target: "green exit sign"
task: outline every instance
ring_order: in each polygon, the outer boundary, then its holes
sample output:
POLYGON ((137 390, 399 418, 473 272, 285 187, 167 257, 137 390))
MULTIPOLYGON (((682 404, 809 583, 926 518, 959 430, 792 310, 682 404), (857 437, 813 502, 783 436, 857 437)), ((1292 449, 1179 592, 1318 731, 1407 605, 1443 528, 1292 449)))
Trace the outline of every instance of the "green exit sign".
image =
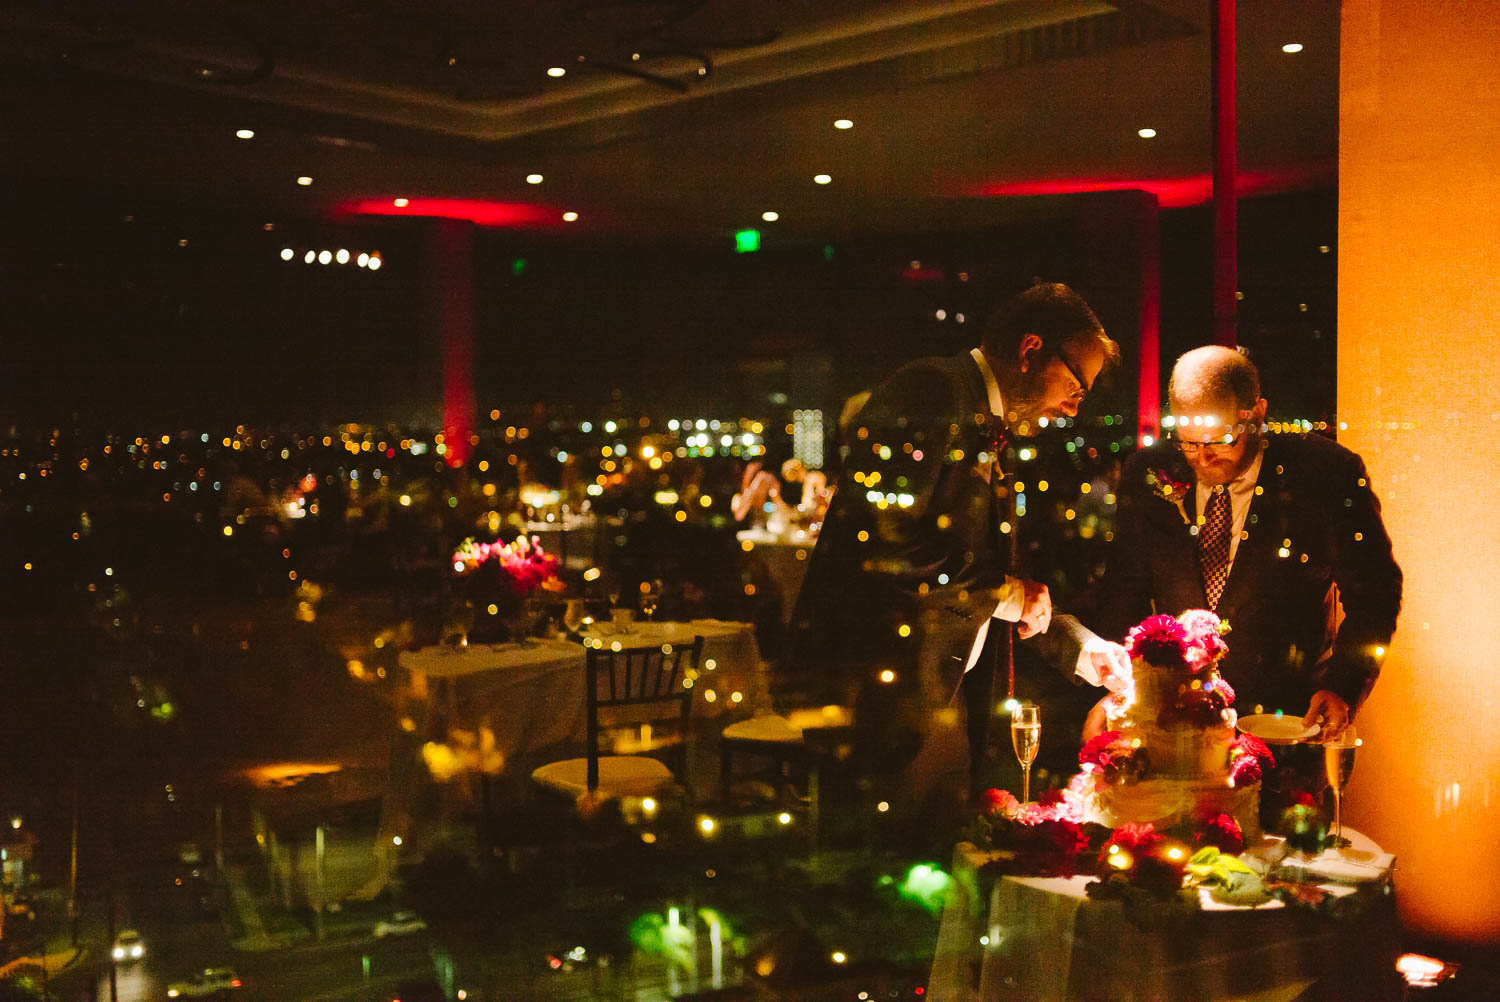
POLYGON ((761 246, 761 235, 759 231, 754 229, 747 229, 735 232, 735 249, 737 253, 746 253, 758 251, 761 246))

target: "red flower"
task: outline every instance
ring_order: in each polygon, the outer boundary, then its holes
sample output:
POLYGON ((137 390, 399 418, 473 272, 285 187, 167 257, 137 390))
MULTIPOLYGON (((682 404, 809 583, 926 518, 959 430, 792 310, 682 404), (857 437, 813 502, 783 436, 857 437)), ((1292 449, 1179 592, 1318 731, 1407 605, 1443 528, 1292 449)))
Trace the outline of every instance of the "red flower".
POLYGON ((1310 792, 1299 790, 1292 790, 1287 795, 1288 806, 1295 806, 1318 807, 1318 802, 1310 792))
POLYGON ((1252 756, 1261 761, 1264 767, 1274 767, 1275 761, 1269 746, 1262 740, 1252 735, 1242 733, 1236 738, 1231 747, 1231 758, 1236 759, 1245 756, 1252 756))
POLYGON ((988 816, 993 817, 998 815, 1007 817, 1013 814, 1020 806, 1016 798, 1006 791, 992 788, 983 793, 983 813, 988 816))
POLYGON ((1262 781, 1262 769, 1260 760, 1252 755, 1244 755, 1236 758, 1232 761, 1229 777, 1229 784, 1237 789, 1262 781))
POLYGON ((1196 847, 1211 845, 1217 847, 1221 852, 1236 855, 1243 851, 1245 843, 1240 825, 1232 816, 1221 813, 1216 816, 1204 815, 1194 819, 1200 827, 1195 836, 1194 842, 1196 847))
POLYGON ((1138 658, 1156 667, 1185 667, 1187 654, 1186 639, 1187 634, 1182 625, 1173 616, 1157 615, 1149 618, 1130 630, 1124 645, 1132 658, 1138 658))
POLYGON ((1189 665, 1195 672, 1202 671, 1210 667, 1227 652, 1227 646, 1222 639, 1223 623, 1217 615, 1209 610, 1197 609, 1185 612, 1178 618, 1185 631, 1186 659, 1189 665))

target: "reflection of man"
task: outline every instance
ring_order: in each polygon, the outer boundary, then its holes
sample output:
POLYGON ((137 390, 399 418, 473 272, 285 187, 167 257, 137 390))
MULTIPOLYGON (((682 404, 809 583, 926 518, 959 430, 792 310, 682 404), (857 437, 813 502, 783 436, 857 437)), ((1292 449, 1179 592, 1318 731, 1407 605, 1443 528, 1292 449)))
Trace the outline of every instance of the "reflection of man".
POLYGON ((1119 488, 1119 522, 1103 586, 1101 626, 1105 636, 1118 636, 1153 611, 1175 615, 1189 608, 1212 608, 1233 627, 1222 672, 1237 692, 1236 709, 1242 714, 1283 710, 1322 724, 1325 735, 1342 731, 1375 681, 1383 651, 1395 628, 1403 584, 1365 467, 1358 455, 1318 435, 1265 435, 1266 400, 1261 397, 1258 373, 1248 358, 1226 347, 1203 347, 1184 354, 1174 367, 1169 393, 1177 438, 1141 451, 1125 464, 1119 488), (1169 498, 1172 480, 1185 485, 1181 506, 1169 498))
POLYGON ((1118 361, 1118 349, 1082 298, 1062 284, 1036 284, 990 322, 981 347, 950 357, 920 359, 901 368, 873 393, 853 424, 850 454, 794 618, 790 665, 807 677, 837 675, 843 686, 826 697, 860 693, 855 719, 877 772, 907 771, 909 789, 920 790, 962 760, 964 743, 949 705, 961 676, 972 781, 977 781, 987 751, 999 672, 1004 687, 1012 629, 1046 648, 1045 659, 1096 684, 1120 653, 1095 641, 1070 616, 1054 619, 1046 585, 1022 578, 1015 561, 1016 522, 1004 440, 1034 433, 1040 419, 1073 415, 1101 372, 1118 361))

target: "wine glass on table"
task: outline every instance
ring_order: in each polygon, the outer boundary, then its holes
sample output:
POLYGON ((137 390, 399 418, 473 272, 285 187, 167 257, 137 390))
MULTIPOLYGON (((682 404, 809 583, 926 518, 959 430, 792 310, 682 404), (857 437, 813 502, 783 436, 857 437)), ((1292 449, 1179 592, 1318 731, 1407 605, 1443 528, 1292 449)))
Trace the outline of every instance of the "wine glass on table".
POLYGON ((1361 743, 1352 724, 1336 737, 1323 742, 1325 771, 1334 796, 1334 820, 1333 833, 1336 839, 1343 839, 1341 811, 1343 793, 1352 773, 1357 749, 1361 743))
POLYGON ((1029 702, 1022 702, 1013 709, 1011 717, 1011 733, 1014 751, 1023 769, 1023 803, 1029 802, 1029 777, 1032 764, 1037 756, 1039 748, 1041 727, 1039 706, 1029 702))

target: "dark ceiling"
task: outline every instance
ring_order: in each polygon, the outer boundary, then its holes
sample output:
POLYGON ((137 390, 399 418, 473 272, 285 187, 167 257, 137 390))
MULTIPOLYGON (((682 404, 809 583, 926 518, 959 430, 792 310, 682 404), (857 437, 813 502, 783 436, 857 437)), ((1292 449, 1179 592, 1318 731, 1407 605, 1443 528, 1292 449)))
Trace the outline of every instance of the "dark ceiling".
MULTIPOLYGON (((768 243, 979 227, 1037 212, 1037 201, 1004 195, 1055 195, 1112 187, 1149 187, 1170 207, 1204 200, 1210 167, 1209 0, 1104 3, 1087 0, 666 0, 293 2, 285 0, 135 2, 0 2, 0 125, 6 137, 5 176, 36 198, 118 194, 308 218, 352 213, 468 215, 574 238, 710 244, 747 225, 765 229, 768 243)), ((1338 4, 1241 3, 1238 17, 1239 141, 1242 194, 1328 186, 1337 161, 1338 4)))

